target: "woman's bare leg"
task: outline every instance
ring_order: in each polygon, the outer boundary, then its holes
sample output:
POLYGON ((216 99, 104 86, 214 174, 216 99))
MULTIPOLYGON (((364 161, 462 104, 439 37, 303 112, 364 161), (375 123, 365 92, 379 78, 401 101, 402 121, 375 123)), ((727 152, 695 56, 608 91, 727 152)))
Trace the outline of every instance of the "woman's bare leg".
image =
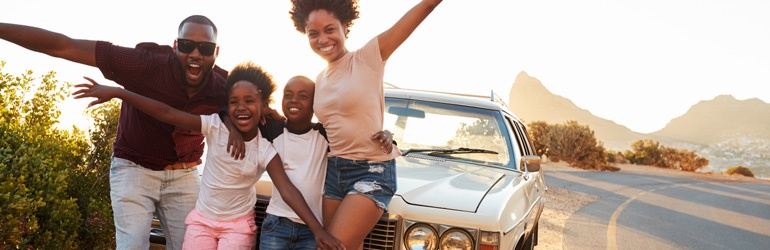
POLYGON ((383 213, 383 209, 378 207, 375 202, 365 196, 357 194, 348 194, 342 201, 337 204, 336 212, 329 216, 327 214, 327 207, 332 210, 333 203, 324 203, 324 215, 325 227, 329 233, 342 242, 348 250, 359 249, 363 249, 363 241, 381 217, 383 213), (331 220, 327 224, 327 218, 331 220))
POLYGON ((323 198, 322 206, 322 210, 323 222, 324 228, 328 229, 331 222, 334 217, 335 214, 342 201, 342 200, 333 199, 329 198, 323 198))

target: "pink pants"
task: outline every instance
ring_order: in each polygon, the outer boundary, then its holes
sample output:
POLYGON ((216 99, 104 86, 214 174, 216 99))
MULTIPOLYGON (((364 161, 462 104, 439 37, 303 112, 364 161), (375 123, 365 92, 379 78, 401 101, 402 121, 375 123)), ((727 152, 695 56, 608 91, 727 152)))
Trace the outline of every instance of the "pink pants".
POLYGON ((183 249, 240 249, 251 250, 255 245, 257 227, 255 223, 253 211, 248 215, 229 221, 218 221, 210 220, 204 217, 195 209, 188 214, 185 220, 187 227, 184 238, 183 249))

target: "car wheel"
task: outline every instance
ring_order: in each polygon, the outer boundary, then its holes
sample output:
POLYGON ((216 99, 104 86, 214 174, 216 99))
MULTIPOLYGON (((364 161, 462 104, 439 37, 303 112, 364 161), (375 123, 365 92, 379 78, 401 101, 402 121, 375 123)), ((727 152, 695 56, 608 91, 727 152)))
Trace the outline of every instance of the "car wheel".
POLYGON ((536 231, 533 230, 530 234, 526 239, 521 249, 522 250, 533 250, 534 248, 534 240, 536 236, 536 231))

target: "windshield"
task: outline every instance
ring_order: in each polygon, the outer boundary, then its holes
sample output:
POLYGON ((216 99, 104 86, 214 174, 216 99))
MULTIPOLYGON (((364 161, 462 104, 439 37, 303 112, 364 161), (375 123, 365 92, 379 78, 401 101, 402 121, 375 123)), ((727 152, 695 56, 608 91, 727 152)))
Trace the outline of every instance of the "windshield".
POLYGON ((449 159, 464 160, 507 167, 510 161, 510 154, 507 133, 500 133, 506 129, 499 113, 482 109, 420 101, 385 98, 384 128, 394 133, 394 140, 398 143, 398 147, 403 153, 412 148, 415 152, 409 155, 420 153, 449 159), (433 149, 455 150, 459 148, 470 149, 474 152, 452 153, 442 154, 434 152, 416 152, 433 149), (498 154, 486 152, 492 151, 498 154))

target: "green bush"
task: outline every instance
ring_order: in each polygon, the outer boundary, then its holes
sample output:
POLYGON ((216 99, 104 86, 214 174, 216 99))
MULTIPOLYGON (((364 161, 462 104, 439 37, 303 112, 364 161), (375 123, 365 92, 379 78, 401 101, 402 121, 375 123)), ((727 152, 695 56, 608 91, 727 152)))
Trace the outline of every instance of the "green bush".
POLYGON ((640 165, 644 165, 659 166, 662 164, 663 153, 661 148, 659 142, 649 139, 644 140, 640 140, 635 142, 631 145, 632 150, 630 151, 626 150, 624 154, 626 159, 631 163, 640 165))
MULTIPOLYGON (((31 76, 32 72, 28 71, 18 77, 2 72, 5 62, 0 61, 0 249, 114 249, 114 229, 109 198, 109 182, 104 170, 104 161, 109 165, 109 154, 105 155, 103 151, 110 151, 114 134, 107 136, 92 132, 91 136, 93 147, 89 144, 83 131, 73 128, 72 132, 55 128, 61 113, 58 106, 70 93, 71 83, 61 84, 55 79, 55 72, 50 72, 37 81, 31 76)), ((117 116, 103 118, 117 120, 117 116)))
POLYGON ((562 161, 568 162, 571 166, 584 169, 591 169, 617 171, 618 169, 608 165, 607 156, 602 143, 598 142, 592 130, 587 126, 581 125, 574 121, 569 121, 564 124, 551 125, 541 121, 537 121, 528 124, 528 131, 538 154, 547 155, 549 159, 555 162, 562 161))
POLYGON ((636 141, 632 145, 632 151, 626 150, 624 155, 627 160, 632 163, 642 165, 647 165, 693 172, 708 165, 708 160, 697 155, 694 150, 689 150, 660 146, 659 142, 649 139, 636 141))
POLYGON ((94 120, 93 126, 89 131, 91 146, 91 150, 86 157, 85 164, 75 170, 77 182, 73 184, 72 193, 77 195, 81 213, 85 219, 85 223, 81 224, 79 231, 79 241, 84 249, 113 249, 115 245, 115 230, 110 198, 109 175, 113 143, 117 130, 117 126, 120 109, 120 100, 115 99, 94 108, 87 110, 88 115, 94 120))
POLYGON ((707 159, 700 157, 696 154, 694 150, 676 149, 675 148, 663 147, 663 159, 661 167, 693 172, 708 165, 710 163, 707 159))
POLYGON ((622 152, 621 152, 610 150, 607 151, 607 156, 608 162, 613 163, 618 163, 620 164, 625 163, 629 163, 629 162, 624 156, 622 152))
MULTIPOLYGON (((41 249, 78 249, 79 245, 75 237, 82 220, 75 199, 68 192, 69 185, 72 181, 73 167, 82 164, 84 155, 88 147, 83 135, 75 131, 71 133, 59 130, 54 127, 61 112, 56 106, 69 94, 69 84, 59 84, 53 71, 43 76, 39 83, 34 83, 29 70, 20 77, 15 77, 0 71, 0 88, 1 98, 0 121, 0 192, 0 247, 22 249, 32 248, 41 249)), ((2 61, 0 69, 4 66, 2 61)))
POLYGON ((730 175, 739 175, 749 177, 754 177, 754 175, 752 171, 748 168, 743 166, 735 166, 728 168, 725 172, 725 174, 730 175))

